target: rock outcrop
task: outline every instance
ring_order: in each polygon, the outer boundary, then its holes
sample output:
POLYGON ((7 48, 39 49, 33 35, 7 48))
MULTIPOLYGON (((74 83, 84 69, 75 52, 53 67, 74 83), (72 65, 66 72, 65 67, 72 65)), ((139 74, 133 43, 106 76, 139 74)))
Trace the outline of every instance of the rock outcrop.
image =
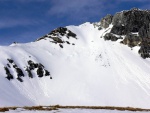
POLYGON ((110 31, 110 32, 105 34, 104 37, 105 40, 110 40, 115 41, 119 39, 121 39, 114 36, 116 35, 121 37, 125 36, 123 40, 120 42, 122 43, 129 46, 129 47, 140 46, 139 54, 144 58, 149 58, 150 56, 150 20, 150 10, 142 10, 135 8, 133 8, 133 9, 120 12, 116 13, 114 16, 110 15, 108 15, 105 17, 101 19, 100 24, 102 28, 107 28, 112 24, 113 26, 110 31))
POLYGON ((100 26, 102 26, 104 28, 110 27, 109 26, 112 22, 113 16, 108 14, 108 15, 101 19, 100 24, 101 22, 100 26))
POLYGON ((12 75, 7 67, 4 67, 5 71, 7 76, 5 77, 9 80, 10 80, 14 78, 13 75, 12 75))
POLYGON ((111 33, 117 34, 120 35, 125 35, 132 32, 139 32, 139 30, 141 30, 144 26, 144 30, 145 28, 146 30, 150 28, 147 27, 149 27, 150 19, 150 11, 146 11, 148 10, 144 11, 136 8, 134 8, 128 11, 123 11, 118 13, 113 16, 112 23, 113 27, 111 31, 111 33))
POLYGON ((37 41, 48 38, 52 40, 53 41, 49 41, 56 44, 58 43, 61 48, 63 48, 63 45, 61 44, 65 43, 69 44, 71 42, 63 40, 62 37, 65 36, 69 39, 72 38, 73 38, 77 39, 77 35, 68 29, 64 27, 60 27, 52 31, 46 35, 38 39, 37 40, 37 41))
POLYGON ((118 37, 117 37, 111 33, 106 33, 104 37, 105 40, 117 41, 118 39, 118 37))
POLYGON ((13 75, 15 72, 17 76, 16 78, 18 81, 23 82, 23 77, 25 77, 25 74, 23 73, 27 73, 26 76, 27 74, 29 78, 34 78, 33 74, 34 75, 38 75, 38 77, 41 77, 39 78, 46 76, 50 76, 50 78, 51 79, 52 79, 52 75, 51 77, 50 74, 51 73, 47 70, 45 68, 41 63, 36 63, 31 60, 27 61, 27 63, 28 65, 24 67, 26 69, 21 69, 21 67, 18 67, 14 60, 10 59, 7 59, 8 63, 7 63, 5 67, 4 65, 4 69, 5 71, 7 76, 5 77, 9 80, 10 80, 14 79, 14 75, 13 75), (11 72, 13 72, 13 73, 12 75, 11 72))

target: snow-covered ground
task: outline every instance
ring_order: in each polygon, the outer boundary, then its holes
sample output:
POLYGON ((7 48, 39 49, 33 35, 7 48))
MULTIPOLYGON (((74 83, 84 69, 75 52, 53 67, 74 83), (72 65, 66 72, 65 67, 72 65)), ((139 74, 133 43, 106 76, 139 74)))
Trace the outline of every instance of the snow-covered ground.
POLYGON ((63 109, 48 111, 29 111, 21 109, 17 109, 19 110, 13 110, 15 111, 11 110, 4 113, 17 113, 15 112, 20 113, 150 113, 150 112, 146 112, 145 110, 145 112, 141 112, 137 111, 138 112, 132 111, 124 111, 110 110, 97 110, 83 109, 63 109))
MULTIPOLYGON (((10 46, 1 46, 0 49, 0 107, 9 106, 23 106, 46 105, 75 105, 98 106, 120 106, 126 107, 128 106, 133 107, 146 108, 150 108, 150 60, 141 58, 138 53, 138 47, 130 48, 117 42, 106 41, 105 42, 103 38, 99 38, 109 29, 103 29, 99 31, 98 28, 94 28, 93 24, 87 23, 78 26, 68 26, 67 28, 76 34, 77 34, 77 39, 73 38, 62 37, 62 40, 67 41, 76 45, 64 43, 62 49, 59 44, 51 43, 51 39, 41 40, 40 41, 23 44, 14 44, 10 46), (49 77, 44 77, 40 78, 35 75, 35 71, 33 71, 34 77, 33 79, 29 78, 26 71, 24 71, 25 77, 22 78, 24 82, 20 82, 16 79, 9 81, 5 78, 6 76, 4 68, 8 62, 7 60, 8 58, 13 59, 18 66, 23 70, 26 66, 28 60, 43 64, 47 70, 49 70, 53 79, 49 79, 49 77)), ((11 72, 16 78, 17 76, 16 71, 12 69, 11 72)), ((93 111, 89 111, 89 113, 96 113, 97 109, 93 111)), ((120 110, 118 113, 122 113, 120 110)), ((107 113, 110 111, 105 111, 107 113)), ((75 112, 74 110, 71 112, 75 112)), ((115 111, 111 111, 112 113, 115 111)))

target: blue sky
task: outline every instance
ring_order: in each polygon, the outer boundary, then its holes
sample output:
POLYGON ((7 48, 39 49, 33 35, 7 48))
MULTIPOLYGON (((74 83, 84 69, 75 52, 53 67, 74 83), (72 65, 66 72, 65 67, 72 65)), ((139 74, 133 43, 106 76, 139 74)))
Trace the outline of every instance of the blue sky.
POLYGON ((115 13, 123 10, 127 10, 132 8, 135 7, 143 9, 149 9, 150 5, 150 0, 0 0, 0 45, 8 45, 12 43, 13 42, 18 42, 22 43, 29 42, 33 41, 42 36, 48 33, 52 30, 56 28, 61 26, 74 25, 78 25, 88 21, 89 22, 96 22, 100 21, 101 18, 108 14, 115 14, 115 13))

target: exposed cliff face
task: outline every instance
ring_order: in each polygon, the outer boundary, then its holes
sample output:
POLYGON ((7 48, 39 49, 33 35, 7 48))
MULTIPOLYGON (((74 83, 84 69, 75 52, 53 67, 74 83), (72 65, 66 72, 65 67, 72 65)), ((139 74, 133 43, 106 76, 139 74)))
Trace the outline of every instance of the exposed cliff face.
MULTIPOLYGON (((150 57, 149 53, 150 51, 150 16, 150 11, 148 10, 142 10, 135 8, 132 9, 127 11, 124 11, 117 13, 113 16, 107 15, 106 17, 102 18, 101 23, 101 27, 106 28, 108 28, 111 23, 113 26, 111 30, 109 36, 112 37, 113 38, 107 38, 109 40, 115 39, 114 38, 115 35, 124 36, 125 36, 123 41, 120 42, 124 44, 125 44, 131 47, 138 46, 140 46, 139 54, 144 58, 150 57), (114 35, 110 35, 110 34, 116 34, 114 35)), ((107 34, 103 37, 106 39, 105 36, 106 37, 108 37, 108 34, 107 34)), ((115 38, 117 40, 119 38, 115 38)))

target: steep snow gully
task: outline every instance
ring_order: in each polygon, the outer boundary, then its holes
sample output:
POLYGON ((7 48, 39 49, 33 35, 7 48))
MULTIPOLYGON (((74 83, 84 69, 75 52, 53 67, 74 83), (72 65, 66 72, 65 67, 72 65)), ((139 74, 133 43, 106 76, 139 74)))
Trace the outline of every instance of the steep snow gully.
POLYGON ((120 43, 124 39, 126 35, 112 34, 119 38, 115 41, 107 40, 107 42, 104 38, 108 32, 109 34, 114 25, 111 22, 107 28, 101 27, 100 23, 90 23, 88 22, 78 26, 73 26, 61 27, 55 30, 34 42, 23 44, 16 43, 9 46, 0 46, 0 51, 0 107, 9 106, 23 106, 46 105, 70 105, 105 106, 135 107, 146 108, 150 108, 150 75, 149 77, 150 69, 150 58, 143 59, 138 53, 140 46, 129 47, 125 45, 120 43))

